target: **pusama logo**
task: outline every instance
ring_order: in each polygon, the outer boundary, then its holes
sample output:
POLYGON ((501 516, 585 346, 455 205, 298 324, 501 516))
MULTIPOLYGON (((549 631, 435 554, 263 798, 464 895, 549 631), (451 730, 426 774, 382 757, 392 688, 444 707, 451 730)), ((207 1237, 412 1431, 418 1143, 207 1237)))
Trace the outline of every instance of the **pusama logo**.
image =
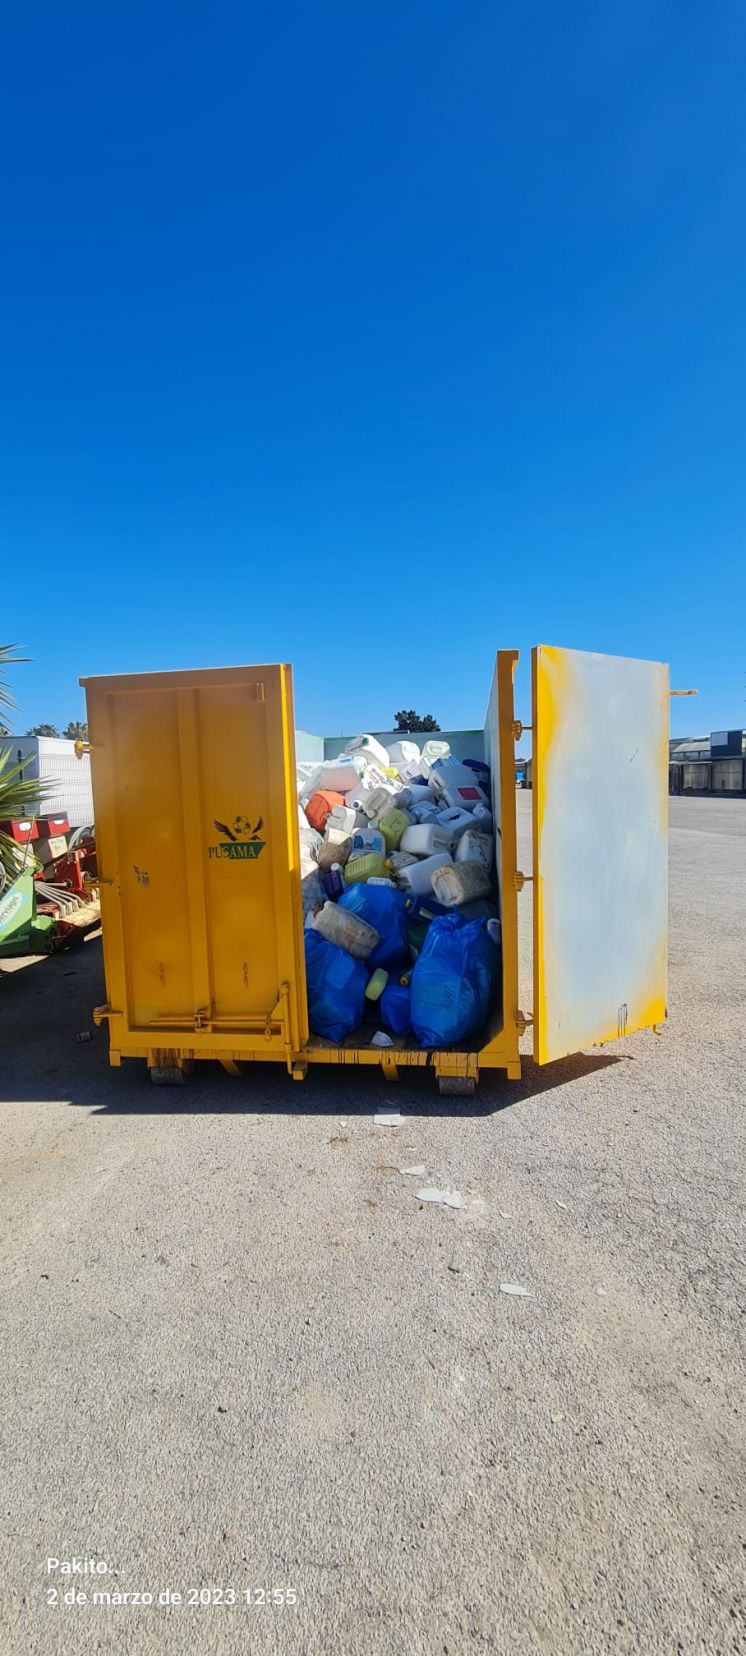
POLYGON ((234 818, 231 826, 214 818, 214 827, 222 838, 219 844, 208 846, 208 858, 226 858, 230 860, 256 860, 264 848, 266 842, 259 837, 263 826, 263 819, 261 815, 253 826, 247 817, 238 815, 234 818))

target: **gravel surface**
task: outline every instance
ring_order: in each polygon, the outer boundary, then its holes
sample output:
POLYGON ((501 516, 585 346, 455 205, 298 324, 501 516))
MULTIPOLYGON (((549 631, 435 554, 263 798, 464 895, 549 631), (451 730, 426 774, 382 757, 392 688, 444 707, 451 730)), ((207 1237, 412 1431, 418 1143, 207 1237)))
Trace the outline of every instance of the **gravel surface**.
MULTIPOLYGON (((744 1649, 743 1228, 743 1030, 746 999, 746 801, 672 800, 670 1023, 660 1038, 645 1034, 539 1071, 528 1059, 520 1086, 485 1076, 478 1100, 439 1099, 431 1078, 414 1074, 390 1090, 376 1074, 315 1070, 301 1088, 269 1065, 239 1081, 203 1065, 187 1090, 155 1091, 140 1064, 109 1070, 103 1032, 77 1043, 102 992, 99 943, 2 975, 3 1469, 6 1520, 0 1648, 5 1652, 246 1653, 462 1653, 726 1652, 744 1649), (184 1594, 182 1605, 64 1605, 68 1591, 184 1594), (107 1576, 47 1576, 46 1559, 105 1559, 107 1576), (418 1204, 422 1184, 461 1191, 463 1209, 418 1204), (188 1605, 189 1589, 234 1588, 238 1604, 188 1605), (244 1603, 247 1588, 294 1590, 298 1604, 244 1603), (375 1126, 376 1109, 402 1108, 401 1128, 375 1126), (527 1288, 530 1298, 501 1293, 501 1283, 527 1288)), ((526 860, 531 796, 517 797, 526 860)), ((519 900, 526 942, 531 908, 528 888, 519 900)))

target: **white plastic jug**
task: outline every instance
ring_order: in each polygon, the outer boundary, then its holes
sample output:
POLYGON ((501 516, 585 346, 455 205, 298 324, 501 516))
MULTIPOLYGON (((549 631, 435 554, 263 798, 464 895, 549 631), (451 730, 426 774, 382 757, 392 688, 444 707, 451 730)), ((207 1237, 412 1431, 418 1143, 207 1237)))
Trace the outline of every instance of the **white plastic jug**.
POLYGON ((391 803, 391 792, 385 788, 376 786, 371 789, 366 787, 359 791, 355 797, 355 803, 359 803, 360 807, 369 820, 381 814, 388 809, 391 803))
POLYGON ((407 867, 416 864, 419 859, 413 854, 400 849, 391 852, 387 858, 387 865, 391 867, 395 875, 407 867))
POLYGON ((326 762, 316 768, 303 786, 301 799, 310 798, 313 793, 319 790, 345 794, 359 787, 361 765, 348 760, 343 762, 335 761, 326 762))
POLYGON ((370 852, 385 856, 387 848, 385 838, 380 830, 368 827, 355 829, 351 837, 351 857, 363 856, 370 852))
POLYGON ((397 803, 404 805, 408 809, 424 803, 431 803, 433 797, 427 785, 410 783, 397 795, 397 803))
POLYGON ((491 810, 485 805, 479 804, 475 806, 473 813, 474 826, 479 825, 479 830, 485 832, 493 832, 493 818, 491 810))
POLYGON ((470 812, 464 810, 459 806, 446 808, 438 811, 435 821, 447 829, 451 838, 456 842, 469 828, 473 827, 473 818, 470 812))
POLYGON ((429 776, 429 788, 441 801, 443 805, 458 806, 470 811, 480 804, 487 806, 486 796, 478 783, 474 772, 458 762, 438 760, 433 764, 429 776))
POLYGON ((360 734, 348 743, 347 751, 351 754, 359 752, 376 761, 379 766, 388 766, 391 761, 387 750, 376 738, 369 734, 360 734))
POLYGON ((480 862, 464 861, 434 871, 432 882, 433 892, 438 901, 448 908, 456 908, 462 903, 486 896, 491 890, 491 880, 490 875, 480 862))
POLYGON ((432 799, 413 806, 410 813, 415 823, 422 823, 433 822, 437 819, 438 813, 438 807, 432 799))
POLYGON ((389 756, 388 763, 398 768, 402 765, 409 764, 419 764, 421 755, 418 744, 410 740, 401 740, 390 744, 388 751, 389 756))
POLYGON ((449 851, 443 851, 402 869, 397 874, 397 881, 401 889, 406 890, 416 895, 425 896, 433 889, 433 876, 439 870, 447 866, 453 866, 449 851))
POLYGON ((438 760, 443 760, 449 758, 450 754, 450 744, 444 741, 432 739, 428 739, 425 743, 422 750, 421 758, 429 766, 438 760))
POLYGON ((349 805, 337 806, 332 808, 327 819, 326 826, 330 828, 340 830, 348 834, 356 827, 357 812, 349 805))
POLYGON ((450 846, 450 836, 447 829, 443 828, 436 822, 411 825, 405 830, 400 843, 401 849, 417 856, 428 857, 450 846))
POLYGON ((490 874, 494 866, 494 836, 477 830, 472 826, 462 835, 457 844, 454 859, 456 864, 472 861, 479 862, 490 874))
POLYGON ((379 933, 375 928, 355 914, 333 902, 326 901, 315 919, 315 929, 328 941, 345 949, 356 959, 367 960, 379 941, 379 933))

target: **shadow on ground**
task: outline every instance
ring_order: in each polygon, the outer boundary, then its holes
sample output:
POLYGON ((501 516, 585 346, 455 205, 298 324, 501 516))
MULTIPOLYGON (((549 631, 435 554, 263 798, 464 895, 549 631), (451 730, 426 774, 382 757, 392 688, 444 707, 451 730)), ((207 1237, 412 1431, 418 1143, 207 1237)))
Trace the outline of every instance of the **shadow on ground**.
POLYGON ((240 1077, 228 1076, 216 1062, 198 1062, 187 1086, 159 1088, 152 1085, 144 1061, 127 1060, 119 1070, 109 1068, 107 1031, 93 1029, 90 1009, 104 998, 100 937, 66 954, 39 959, 17 970, 0 974, 0 1033, 3 1061, 0 1070, 0 1101, 63 1102, 103 1116, 135 1114, 150 1118, 226 1112, 340 1116, 400 1109, 414 1115, 438 1117, 485 1117, 632 1058, 603 1053, 577 1054, 541 1068, 525 1056, 521 1082, 510 1082, 498 1072, 484 1071, 475 1097, 440 1097, 435 1076, 429 1068, 402 1070, 398 1084, 388 1084, 376 1066, 310 1065, 305 1082, 293 1082, 281 1063, 246 1064, 240 1077))

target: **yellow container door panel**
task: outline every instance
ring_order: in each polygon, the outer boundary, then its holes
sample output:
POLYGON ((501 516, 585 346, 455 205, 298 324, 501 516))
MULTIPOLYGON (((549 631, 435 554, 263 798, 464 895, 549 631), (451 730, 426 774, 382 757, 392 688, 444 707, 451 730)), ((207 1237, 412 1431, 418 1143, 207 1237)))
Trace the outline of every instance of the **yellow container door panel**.
POLYGON ((290 1055, 307 1037, 303 959, 291 672, 278 665, 86 681, 91 727, 97 829, 102 860, 107 987, 112 1012, 112 1047, 127 1051, 142 1047, 142 1032, 152 1032, 154 1047, 182 1049, 206 1050, 232 1031, 244 1049, 259 1039, 263 1056, 290 1055))
MULTIPOLYGON (((288 878, 282 835, 283 806, 281 769, 270 764, 267 736, 267 704, 256 685, 230 685, 202 692, 199 702, 199 743, 202 790, 200 829, 198 839, 206 888, 211 946, 212 1016, 222 1023, 238 1023, 264 1018, 273 1010, 279 991, 277 920, 275 909, 275 864, 278 859, 285 864, 284 878, 288 878)), ((277 686, 266 684, 265 693, 276 694, 277 686)))
POLYGON ((131 1026, 145 1027, 165 1016, 190 1017, 193 1001, 190 928, 186 900, 186 867, 182 808, 177 696, 172 694, 134 694, 108 698, 112 765, 117 790, 116 799, 117 870, 131 1026))

